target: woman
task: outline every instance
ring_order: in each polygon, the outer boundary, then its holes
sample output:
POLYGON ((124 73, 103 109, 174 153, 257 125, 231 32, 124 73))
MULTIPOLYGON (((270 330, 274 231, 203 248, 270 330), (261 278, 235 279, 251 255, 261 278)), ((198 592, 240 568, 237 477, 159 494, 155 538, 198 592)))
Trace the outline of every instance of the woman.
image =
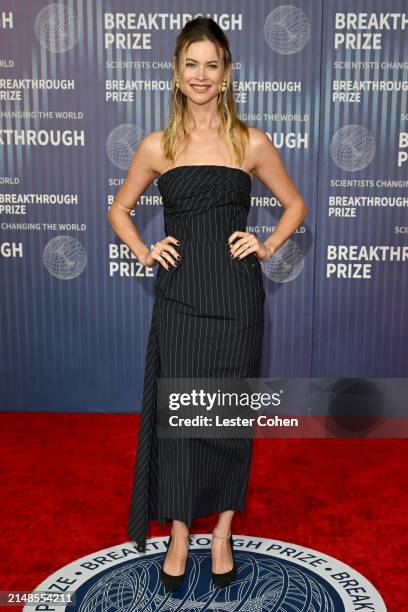
POLYGON ((263 323, 264 291, 260 261, 269 259, 303 221, 307 210, 301 196, 287 174, 276 149, 262 130, 248 127, 237 117, 231 83, 231 56, 227 39, 218 25, 211 18, 199 17, 188 22, 178 37, 173 62, 174 77, 171 101, 171 121, 165 130, 154 132, 143 138, 135 153, 126 179, 118 191, 109 212, 108 218, 117 235, 128 245, 140 262, 147 267, 159 266, 155 281, 155 296, 147 349, 142 414, 128 532, 135 541, 140 552, 144 552, 149 519, 155 519, 164 524, 172 521, 167 553, 162 569, 162 581, 172 591, 181 584, 188 552, 189 532, 193 518, 219 512, 211 548, 213 581, 218 586, 227 586, 236 576, 232 545, 231 524, 235 510, 243 510, 251 459, 252 439, 157 438, 156 425, 156 378, 255 377, 260 375, 263 323), (250 204, 251 176, 257 176, 280 200, 285 210, 275 231, 263 243, 245 230, 250 204), (149 250, 129 216, 140 196, 157 176, 163 203, 166 235, 149 250))

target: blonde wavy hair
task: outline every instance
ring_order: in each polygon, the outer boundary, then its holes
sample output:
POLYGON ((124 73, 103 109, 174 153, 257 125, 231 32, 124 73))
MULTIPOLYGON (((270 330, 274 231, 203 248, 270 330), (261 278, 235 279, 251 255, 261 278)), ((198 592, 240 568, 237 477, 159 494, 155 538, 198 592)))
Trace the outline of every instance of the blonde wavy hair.
MULTIPOLYGON (((200 16, 187 22, 177 38, 175 52, 175 74, 181 72, 182 61, 190 44, 200 41, 208 40, 214 43, 222 60, 224 70, 232 65, 231 53, 228 40, 223 31, 213 19, 200 16)), ((238 118, 231 81, 224 87, 219 88, 218 101, 218 111, 221 121, 219 133, 224 140, 240 166, 245 156, 245 152, 249 137, 248 126, 238 118)), ((162 148, 166 158, 174 161, 179 148, 182 144, 187 143, 189 137, 187 125, 187 98, 178 87, 174 76, 172 84, 169 113, 170 120, 162 135, 162 148)))

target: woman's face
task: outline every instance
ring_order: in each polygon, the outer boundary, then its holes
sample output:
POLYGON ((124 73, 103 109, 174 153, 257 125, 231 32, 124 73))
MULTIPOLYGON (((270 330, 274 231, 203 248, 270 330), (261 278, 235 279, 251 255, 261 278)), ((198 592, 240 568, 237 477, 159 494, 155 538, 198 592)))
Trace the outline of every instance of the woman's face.
POLYGON ((225 77, 228 81, 228 73, 224 71, 223 65, 221 60, 218 56, 216 47, 210 40, 205 40, 190 44, 188 48, 183 53, 181 58, 180 71, 178 75, 180 90, 192 101, 198 104, 202 104, 217 96, 219 92, 219 87, 225 77))

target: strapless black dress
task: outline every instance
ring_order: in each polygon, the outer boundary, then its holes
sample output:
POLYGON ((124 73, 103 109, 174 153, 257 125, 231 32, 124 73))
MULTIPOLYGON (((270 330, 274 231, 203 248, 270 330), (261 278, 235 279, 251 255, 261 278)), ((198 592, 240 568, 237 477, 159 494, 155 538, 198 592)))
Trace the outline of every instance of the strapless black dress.
POLYGON ((226 166, 206 165, 175 166, 160 176, 157 182, 163 201, 165 234, 173 236, 182 242, 177 248, 182 262, 168 271, 159 263, 154 285, 154 301, 146 354, 141 422, 137 450, 135 474, 128 523, 128 534, 135 543, 139 552, 144 552, 150 519, 155 519, 164 524, 176 518, 191 527, 194 518, 226 510, 243 510, 252 456, 252 438, 184 438, 170 439, 156 436, 156 378, 260 377, 264 323, 264 305, 265 295, 261 263, 253 252, 240 260, 230 258, 227 239, 236 230, 246 231, 252 184, 250 175, 241 169, 226 166))

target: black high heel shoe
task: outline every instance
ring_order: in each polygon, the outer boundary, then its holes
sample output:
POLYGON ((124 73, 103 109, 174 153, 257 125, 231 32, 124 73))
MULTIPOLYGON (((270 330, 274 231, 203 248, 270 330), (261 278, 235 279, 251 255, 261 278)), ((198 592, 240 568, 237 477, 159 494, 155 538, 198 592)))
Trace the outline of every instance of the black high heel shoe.
POLYGON ((234 554, 233 545, 232 532, 229 537, 224 537, 218 536, 213 533, 213 537, 219 538, 220 539, 229 540, 233 561, 233 565, 232 569, 226 572, 222 573, 216 573, 212 571, 212 579, 215 585, 219 588, 224 588, 228 586, 235 580, 236 576, 236 566, 234 554))
MULTIPOLYGON (((167 590, 172 592, 179 588, 181 585, 185 575, 185 573, 178 575, 172 575, 165 572, 163 568, 165 561, 164 559, 161 569, 161 579, 164 585, 167 590)), ((168 541, 167 551, 168 551, 170 544, 172 540, 172 536, 170 534, 168 541)), ((167 552, 166 555, 167 557, 167 552)))

